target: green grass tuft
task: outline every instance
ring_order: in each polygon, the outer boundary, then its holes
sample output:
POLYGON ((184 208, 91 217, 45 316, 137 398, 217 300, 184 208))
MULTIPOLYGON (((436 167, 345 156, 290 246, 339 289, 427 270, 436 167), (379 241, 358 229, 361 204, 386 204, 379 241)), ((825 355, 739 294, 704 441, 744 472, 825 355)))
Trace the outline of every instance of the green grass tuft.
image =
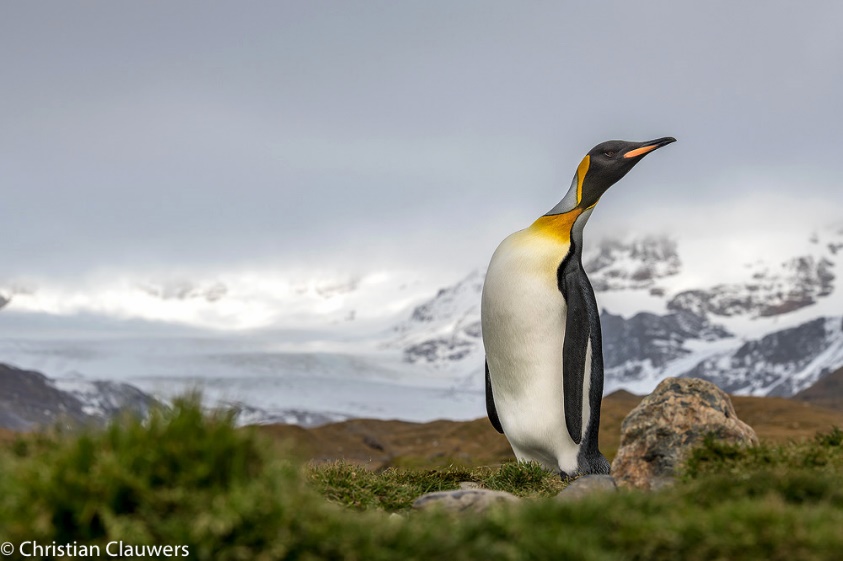
POLYGON ((701 446, 693 450, 684 464, 684 479, 694 479, 713 474, 727 474, 737 477, 772 471, 789 472, 807 470, 813 473, 819 472, 838 473, 843 472, 843 431, 836 427, 827 433, 819 433, 810 441, 781 444, 763 443, 754 447, 746 447, 719 441, 711 437, 706 438, 701 446))
POLYGON ((324 465, 311 467, 308 471, 308 480, 320 493, 335 503, 358 510, 377 509, 392 512, 399 512, 409 509, 416 498, 425 493, 455 489, 463 482, 471 482, 487 489, 505 491, 524 497, 548 497, 557 494, 565 485, 556 474, 546 471, 537 464, 525 463, 507 463, 498 468, 483 467, 470 469, 452 466, 434 470, 414 470, 391 468, 375 473, 355 465, 342 462, 336 462, 324 465))

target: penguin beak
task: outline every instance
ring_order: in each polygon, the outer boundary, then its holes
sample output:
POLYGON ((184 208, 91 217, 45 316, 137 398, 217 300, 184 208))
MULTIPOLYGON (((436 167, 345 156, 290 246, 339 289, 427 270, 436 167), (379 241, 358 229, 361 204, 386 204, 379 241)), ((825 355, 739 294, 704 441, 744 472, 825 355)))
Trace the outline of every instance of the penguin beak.
POLYGON ((661 147, 676 141, 676 139, 672 137, 664 137, 655 140, 644 142, 638 147, 626 152, 622 157, 626 159, 631 158, 640 157, 648 153, 661 147))

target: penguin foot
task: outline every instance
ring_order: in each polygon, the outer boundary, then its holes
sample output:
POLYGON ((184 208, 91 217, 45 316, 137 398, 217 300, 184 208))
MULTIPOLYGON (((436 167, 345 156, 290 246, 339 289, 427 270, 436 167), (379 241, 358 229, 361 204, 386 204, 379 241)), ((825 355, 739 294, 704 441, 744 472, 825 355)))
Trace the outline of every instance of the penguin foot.
POLYGON ((601 474, 606 475, 610 474, 611 465, 607 459, 601 454, 598 454, 597 456, 590 459, 588 468, 589 466, 588 474, 601 474))
POLYGON ((581 457, 577 475, 584 475, 599 474, 606 475, 610 474, 611 463, 599 452, 596 454, 585 458, 581 457))

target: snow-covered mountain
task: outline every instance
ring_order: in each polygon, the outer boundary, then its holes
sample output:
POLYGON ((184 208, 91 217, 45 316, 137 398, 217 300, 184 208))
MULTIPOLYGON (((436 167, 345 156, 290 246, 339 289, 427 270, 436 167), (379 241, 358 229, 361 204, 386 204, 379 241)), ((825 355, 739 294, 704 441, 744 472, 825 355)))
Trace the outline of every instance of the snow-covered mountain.
POLYGON ((594 289, 598 291, 637 289, 647 288, 659 292, 655 285, 659 279, 676 275, 681 271, 681 263, 675 241, 663 236, 649 236, 625 242, 615 239, 605 239, 600 242, 584 256, 584 265, 594 289))
POLYGON ((127 412, 142 417, 146 416, 157 400, 130 385, 123 383, 103 381, 91 382, 84 380, 65 380, 61 382, 51 379, 38 372, 19 369, 0 363, 0 428, 25 429, 59 423, 100 424, 127 412))
POLYGON ((821 298, 828 296, 832 293, 835 279, 834 262, 827 256, 805 255, 791 258, 773 266, 762 261, 748 264, 747 269, 748 280, 742 283, 722 284, 704 289, 690 290, 679 293, 668 302, 668 310, 686 310, 703 317, 710 315, 721 316, 747 315, 753 317, 778 316, 814 304, 821 298))
POLYGON ((387 347, 401 349, 405 362, 414 363, 422 363, 438 367, 466 361, 476 357, 481 336, 480 317, 480 296, 484 280, 484 272, 475 270, 456 284, 439 290, 435 297, 414 308, 408 319, 398 324, 394 329, 398 333, 398 337, 388 343, 387 347))
MULTIPOLYGON (((594 245, 584 253, 584 263, 601 306, 607 393, 620 388, 646 394, 665 376, 699 376, 738 394, 790 396, 816 382, 823 374, 843 364, 843 289, 837 288, 843 273, 843 228, 837 227, 808 235, 795 254, 783 254, 772 260, 757 259, 749 263, 728 263, 730 283, 702 283, 698 272, 689 275, 683 268, 682 243, 663 237, 645 237, 628 240, 608 239, 594 245)), ((439 290, 436 296, 415 308, 409 318, 396 326, 392 344, 401 348, 405 361, 453 373, 455 381, 472 379, 476 388, 482 383, 483 354, 479 318, 483 271, 477 269, 455 285, 439 290)), ((710 256, 691 256, 690 260, 711 262, 710 279, 716 280, 725 260, 710 256)))
POLYGON ((790 396, 814 384, 823 376, 843 364, 843 316, 831 317, 821 317, 791 328, 775 331, 761 338, 745 342, 739 348, 716 354, 700 362, 685 374, 711 380, 728 392, 753 395, 790 396))
MULTIPOLYGON (((24 430, 58 424, 73 425, 98 426, 129 413, 143 419, 150 413, 151 407, 163 405, 152 396, 127 383, 101 380, 93 381, 78 377, 52 379, 37 371, 20 369, 0 363, 0 428, 24 430)), ((293 409, 267 411, 244 403, 233 401, 215 403, 237 412, 237 420, 239 424, 282 423, 311 427, 346 419, 347 415, 318 413, 293 409)))

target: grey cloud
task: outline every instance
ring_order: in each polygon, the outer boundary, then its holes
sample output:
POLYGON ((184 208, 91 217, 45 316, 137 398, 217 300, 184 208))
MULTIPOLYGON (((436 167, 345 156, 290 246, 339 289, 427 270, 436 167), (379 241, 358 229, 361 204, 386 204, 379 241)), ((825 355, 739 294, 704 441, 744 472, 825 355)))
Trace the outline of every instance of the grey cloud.
POLYGON ((271 2, 149 2, 119 5, 106 2, 15 3, 4 7, 0 23, 0 57, 5 83, 0 119, 1 236, 6 249, 0 277, 27 273, 79 274, 96 267, 190 266, 219 268, 258 263, 330 264, 342 268, 385 266, 456 268, 484 263, 499 238, 549 209, 562 196, 581 155, 607 138, 646 139, 673 134, 680 142, 647 161, 607 197, 592 222, 626 219, 660 201, 673 207, 709 204, 740 194, 764 197, 772 188, 796 197, 791 188, 748 180, 733 186, 722 177, 781 174, 801 177, 806 189, 839 205, 839 100, 843 98, 843 44, 837 27, 843 7, 827 2, 584 3, 436 2, 417 3, 271 2))

